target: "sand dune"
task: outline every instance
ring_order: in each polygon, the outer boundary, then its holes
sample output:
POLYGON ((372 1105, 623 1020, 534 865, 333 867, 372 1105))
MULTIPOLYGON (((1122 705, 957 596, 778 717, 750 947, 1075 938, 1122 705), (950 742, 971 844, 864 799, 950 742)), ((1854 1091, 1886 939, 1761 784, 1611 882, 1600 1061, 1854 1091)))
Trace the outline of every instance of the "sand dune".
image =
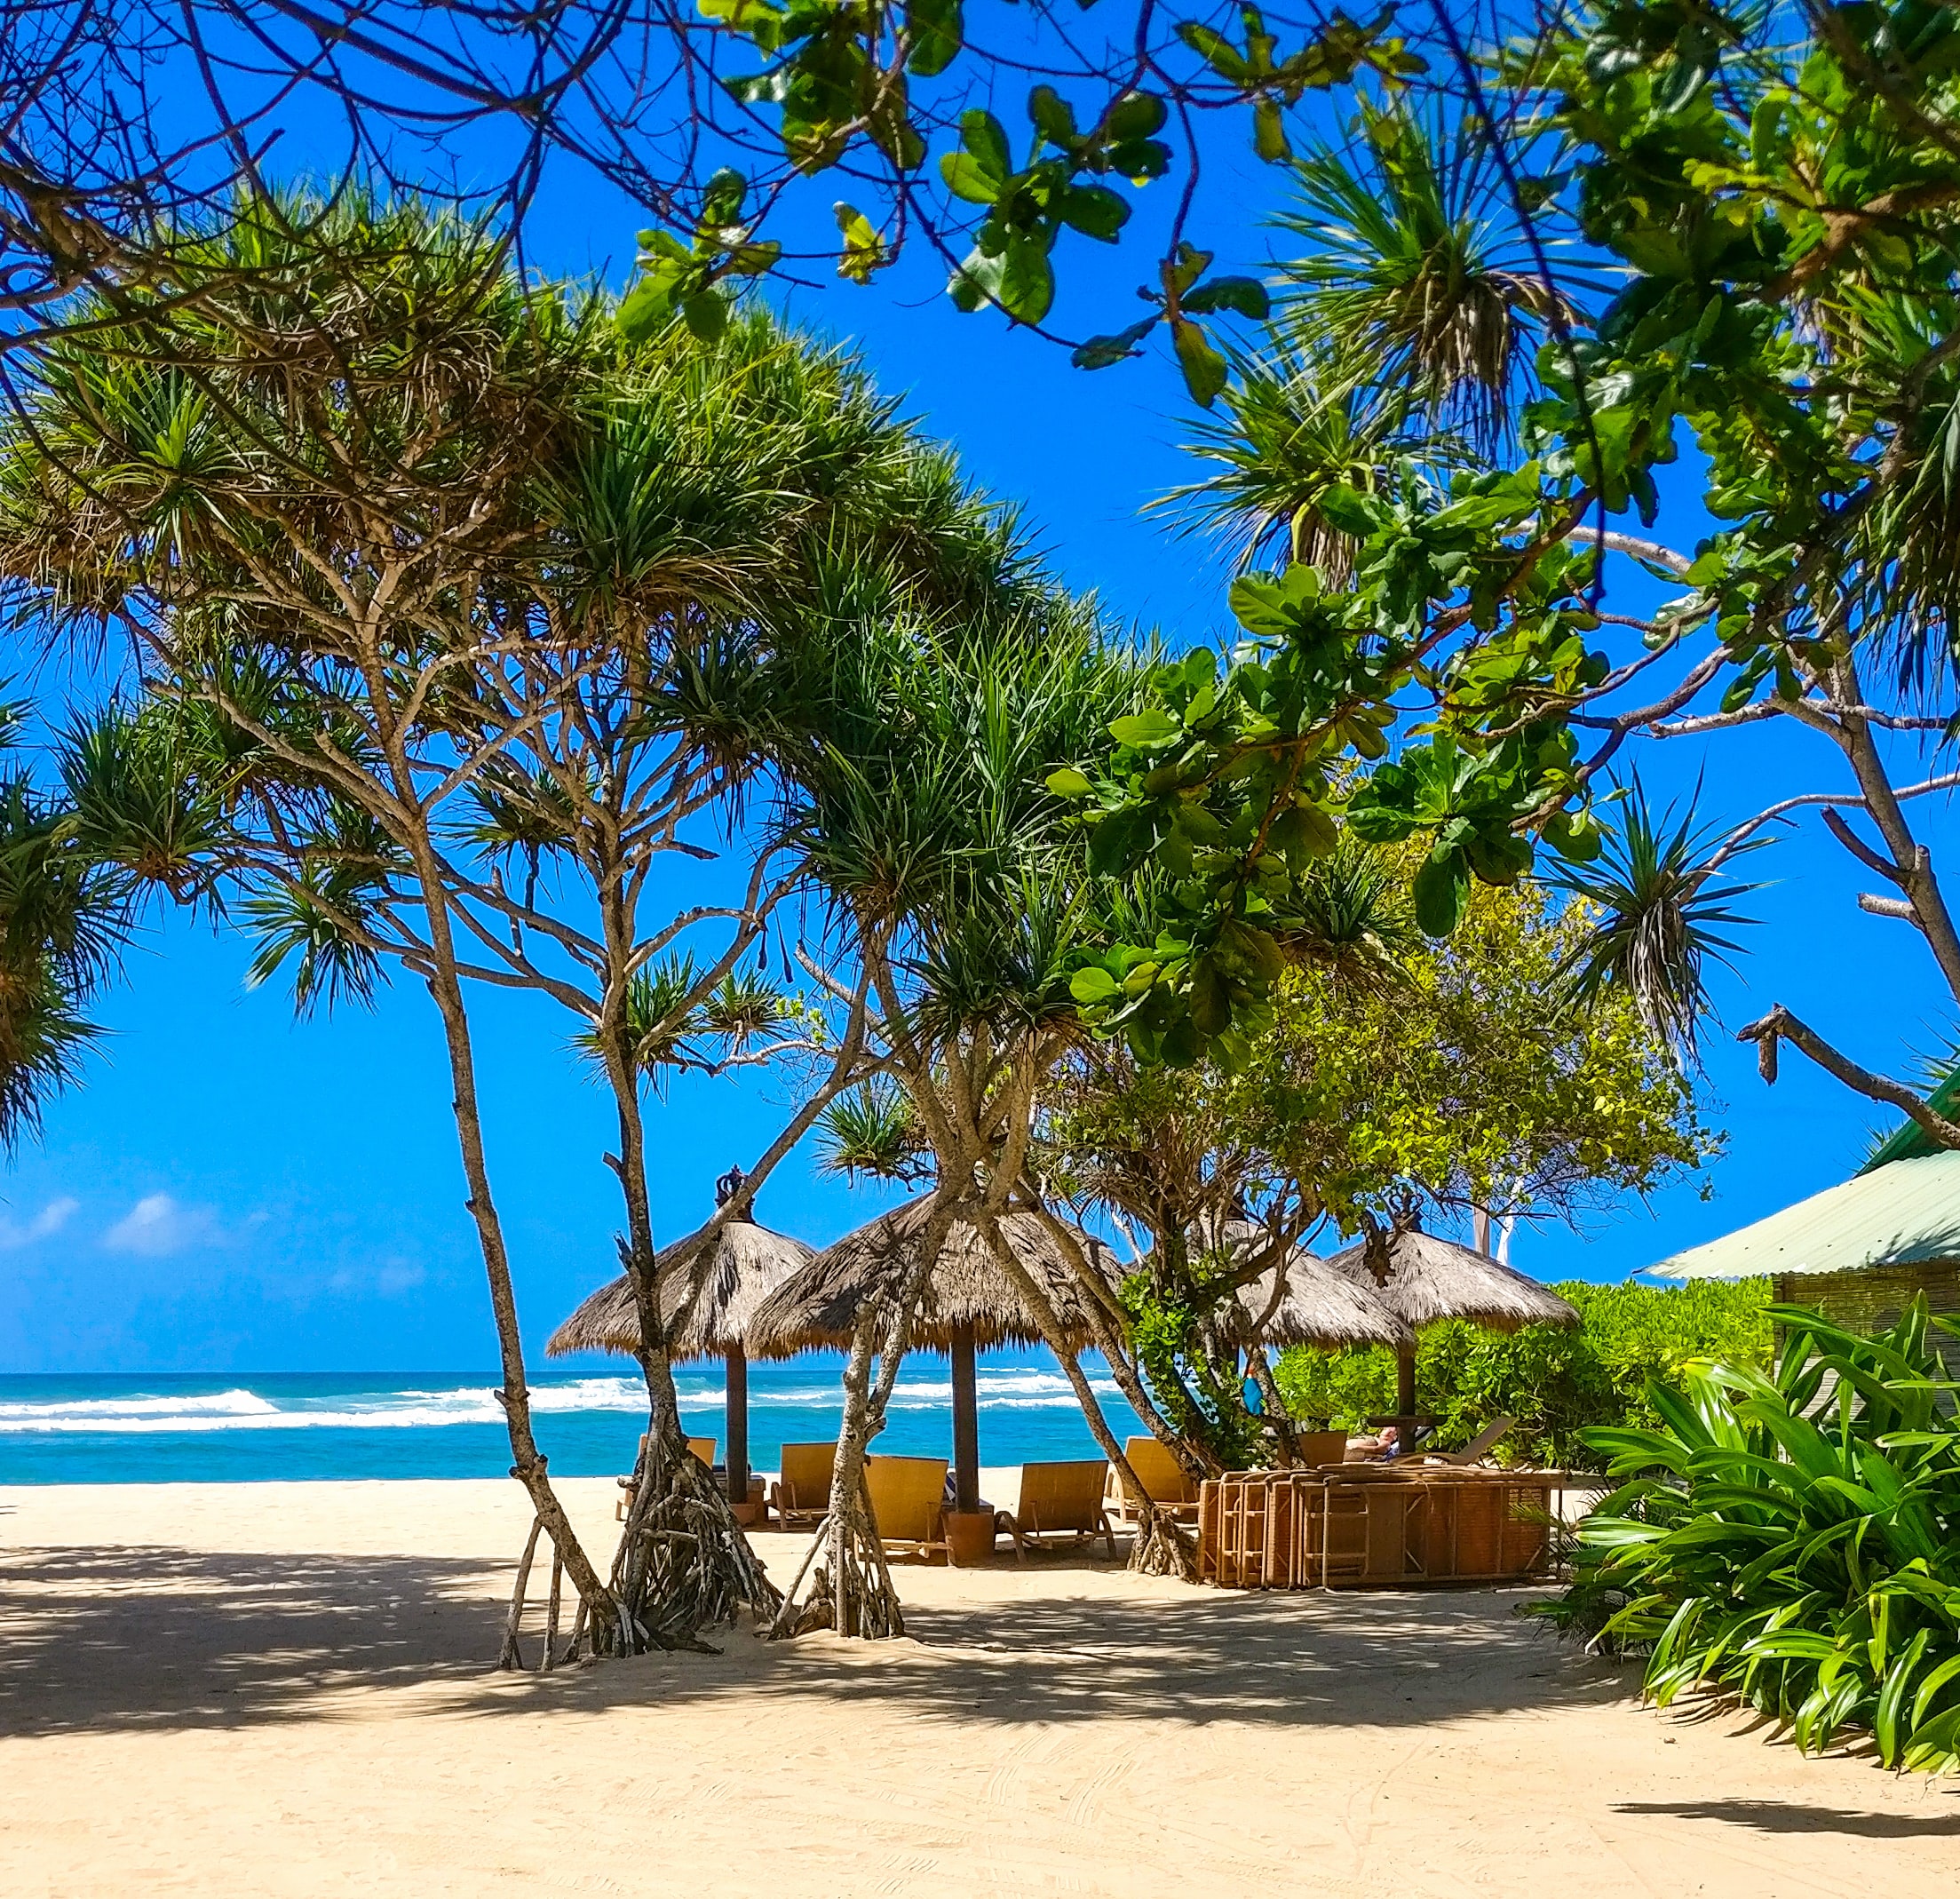
MULTIPOLYGON (((330 1895, 1055 1893, 1510 1895, 1950 1894, 1960 1866, 1960 1792, 1842 1757, 1807 1761, 1726 1716, 1689 1722, 1638 1710, 1623 1673, 1551 1644, 1513 1618, 1514 1593, 1258 1596, 1193 1590, 1057 1557, 980 1572, 904 1569, 913 1639, 877 1647, 729 1638, 723 1656, 653 1658, 523 1679, 486 1673, 527 1514, 514 1484, 388 1482, 0 1490, 0 1889, 11 1895, 330 1895)), ((609 1483, 566 1484, 582 1525, 609 1552, 609 1483)), ((798 1545, 774 1535, 762 1546, 786 1578, 798 1545)), ((990 1495, 1011 1502, 1012 1480, 989 1473, 990 1495)))

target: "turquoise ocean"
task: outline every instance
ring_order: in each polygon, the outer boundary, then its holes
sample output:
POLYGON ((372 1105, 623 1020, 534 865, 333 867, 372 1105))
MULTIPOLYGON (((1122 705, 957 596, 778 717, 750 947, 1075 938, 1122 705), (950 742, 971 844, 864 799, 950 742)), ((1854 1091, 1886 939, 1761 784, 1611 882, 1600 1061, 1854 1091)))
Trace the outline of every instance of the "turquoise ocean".
MULTIPOLYGON (((488 1375, 220 1374, 0 1377, 0 1484, 499 1477, 509 1470, 509 1446, 488 1375)), ((645 1385, 611 1362, 595 1361, 588 1372, 555 1365, 531 1385, 536 1434, 556 1475, 608 1476, 629 1470, 646 1415, 645 1385)), ((981 1355, 978 1378, 981 1462, 991 1466, 1098 1454, 1072 1390, 1045 1352, 1012 1349, 981 1355)), ((834 1439, 840 1412, 841 1358, 818 1354, 750 1368, 750 1431, 751 1467, 774 1469, 781 1442, 834 1439)), ((918 1354, 905 1364, 878 1449, 891 1452, 950 1456, 950 1386, 946 1361, 918 1354)), ((716 1361, 677 1371, 686 1425, 726 1450, 721 1366, 716 1361)), ((1086 1365, 1119 1437, 1138 1428, 1105 1368, 1086 1365)))

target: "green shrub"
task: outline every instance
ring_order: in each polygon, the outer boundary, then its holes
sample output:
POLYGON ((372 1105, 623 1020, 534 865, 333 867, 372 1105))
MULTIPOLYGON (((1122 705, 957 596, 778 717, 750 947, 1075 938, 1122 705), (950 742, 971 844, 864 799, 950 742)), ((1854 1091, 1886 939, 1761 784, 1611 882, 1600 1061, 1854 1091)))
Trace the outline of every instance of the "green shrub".
MULTIPOLYGON (((1678 1287, 1567 1282, 1555 1288, 1582 1313, 1578 1329, 1534 1325, 1507 1335, 1459 1321, 1426 1327, 1419 1337, 1416 1366, 1416 1409, 1439 1416, 1438 1446, 1448 1449, 1470 1441, 1493 1416, 1510 1415, 1516 1424, 1498 1450, 1508 1461, 1603 1469, 1602 1455, 1587 1448, 1581 1433, 1599 1426, 1655 1426, 1661 1420, 1647 1394, 1651 1380, 1674 1383, 1689 1361, 1710 1357, 1759 1369, 1768 1367, 1772 1346, 1768 1280, 1697 1282, 1678 1287)), ((1281 1390, 1295 1417, 1352 1427, 1394 1408, 1396 1385, 1393 1353, 1379 1347, 1345 1352, 1295 1349, 1283 1354, 1276 1371, 1281 1390)))
POLYGON ((1948 1382, 1926 1342, 1928 1315, 1923 1296, 1893 1328, 1865 1339, 1800 1307, 1771 1307, 1786 1334, 1773 1375, 1716 1362, 1686 1367, 1679 1392, 1656 1382, 1650 1395, 1659 1427, 1593 1429, 1586 1436, 1624 1483, 1576 1528, 1575 1582, 1535 1611, 1609 1645, 1646 1653, 1645 1693, 1661 1706, 1697 1686, 1727 1692, 1775 1719, 1802 1747, 1821 1750, 1844 1728, 1869 1729, 1884 1764, 1932 1770, 1960 1765, 1960 1434, 1948 1382))

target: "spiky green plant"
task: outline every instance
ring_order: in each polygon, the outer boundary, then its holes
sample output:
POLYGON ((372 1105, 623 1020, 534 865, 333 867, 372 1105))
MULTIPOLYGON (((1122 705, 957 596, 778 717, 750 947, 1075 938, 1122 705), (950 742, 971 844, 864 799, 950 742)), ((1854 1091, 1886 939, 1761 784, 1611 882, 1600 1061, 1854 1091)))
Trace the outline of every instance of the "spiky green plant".
POLYGON ((1293 343, 1367 368, 1370 380, 1493 448, 1509 436, 1512 400, 1528 378, 1530 361, 1551 321, 1575 314, 1567 289, 1546 282, 1540 261, 1511 216, 1507 192, 1480 125, 1468 114, 1451 125, 1405 105, 1364 107, 1350 149, 1322 144, 1296 166, 1297 206, 1276 220, 1281 230, 1310 248, 1282 266, 1276 329, 1293 343))
POLYGON ((875 1080, 839 1098, 826 1109, 818 1124, 820 1164, 826 1172, 854 1178, 860 1175, 910 1183, 930 1177, 932 1164, 930 1150, 909 1095, 890 1081, 875 1080))
POLYGON ((1735 1697, 1773 1718, 1801 1748, 1820 1752, 1845 1732, 1868 1731, 1885 1765, 1929 1770, 1960 1767, 1960 1433, 1950 1381, 1928 1341, 1929 1323, 1960 1336, 1960 1323, 1930 1317, 1922 1295, 1893 1326, 1865 1337, 1798 1307, 1772 1307, 1784 1337, 1773 1372, 1704 1361, 1685 1368, 1678 1390, 1649 1387, 1661 1429, 1599 1428, 1582 1434, 1624 1482, 1577 1528, 1576 1577, 1563 1596, 1535 1608, 1559 1625, 1645 1656, 1645 1694, 1661 1706, 1700 1688, 1735 1697))
POLYGON ((1605 832, 1602 851, 1591 864, 1563 866, 1550 881, 1596 906, 1597 918, 1569 968, 1576 996, 1586 1001, 1611 984, 1630 993, 1647 1027, 1691 1060, 1697 1054, 1700 1023, 1712 1009, 1706 985, 1709 963, 1726 964, 1739 946, 1724 932, 1753 922, 1733 906, 1760 886, 1723 879, 1721 868, 1736 855, 1771 841, 1761 836, 1735 846, 1723 842, 1720 828, 1697 824, 1692 799, 1678 814, 1674 806, 1656 815, 1637 777, 1630 788, 1620 825, 1605 832))

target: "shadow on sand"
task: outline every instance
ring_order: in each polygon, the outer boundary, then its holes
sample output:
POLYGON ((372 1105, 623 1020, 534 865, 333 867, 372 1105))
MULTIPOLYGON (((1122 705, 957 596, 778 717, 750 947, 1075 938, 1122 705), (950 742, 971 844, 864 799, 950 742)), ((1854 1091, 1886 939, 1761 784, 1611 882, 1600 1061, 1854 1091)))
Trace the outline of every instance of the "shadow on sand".
POLYGON ((1919 1816, 1849 1811, 1756 1800, 1734 1799, 1685 1802, 1631 1802, 1617 1804, 1613 1810, 1620 1814, 1713 1821, 1773 1834, 1827 1833, 1873 1839, 1906 1839, 1925 1837, 1960 1837, 1960 1813, 1919 1816))
MULTIPOLYGON (((19 1735, 237 1725, 337 1717, 348 1691, 426 1690, 432 1711, 486 1716, 565 1706, 710 1701, 732 1690, 900 1704, 917 1715, 1049 1723, 1118 1713, 1201 1721, 1220 1717, 1282 1726, 1424 1723, 1510 1708, 1611 1702, 1629 1693, 1628 1677, 1556 1644, 1512 1613, 1522 1593, 1241 1594, 1197 1588, 1138 1601, 1077 1593, 1086 1565, 1041 1564, 1053 1588, 984 1605, 907 1605, 912 1642, 857 1646, 823 1637, 766 1646, 747 1633, 715 1636, 723 1656, 651 1657, 535 1677, 492 1673, 509 1575, 479 1562, 321 1554, 270 1555, 128 1546, 0 1551, 0 1732, 19 1735)), ((536 1655, 536 1609, 526 1652, 536 1655)))

